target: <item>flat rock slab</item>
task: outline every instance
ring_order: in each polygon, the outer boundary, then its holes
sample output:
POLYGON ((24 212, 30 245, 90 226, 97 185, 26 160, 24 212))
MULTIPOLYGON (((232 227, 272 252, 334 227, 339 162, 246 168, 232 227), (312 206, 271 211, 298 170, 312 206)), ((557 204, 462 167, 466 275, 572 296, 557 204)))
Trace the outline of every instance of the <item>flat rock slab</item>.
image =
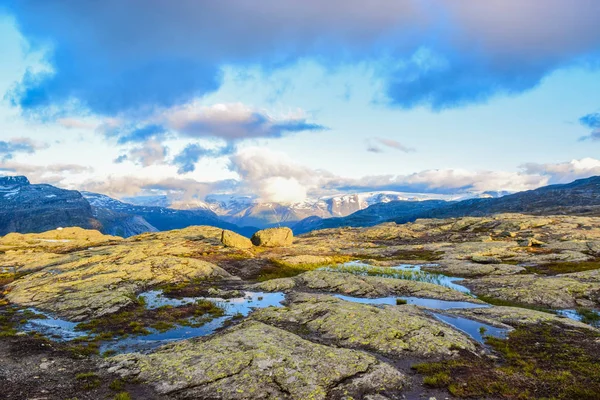
POLYGON ((491 297, 502 300, 533 305, 543 306, 551 308, 566 309, 581 307, 593 308, 600 306, 600 282, 592 280, 592 273, 581 273, 559 276, 520 275, 488 277, 468 281, 464 283, 476 294, 491 297), (583 281, 585 276, 591 281, 583 281), (578 277, 582 280, 574 279, 578 277))
POLYGON ((512 326, 526 324, 553 323, 559 323, 571 327, 592 330, 599 330, 584 323, 554 314, 539 311, 513 307, 499 306, 496 307, 473 309, 447 310, 446 313, 478 320, 493 325, 512 326))
POLYGON ((451 301, 465 301, 480 304, 484 303, 466 294, 443 286, 426 282, 380 277, 355 275, 348 273, 321 271, 310 271, 291 278, 285 278, 270 280, 253 286, 263 291, 288 291, 294 288, 305 288, 335 293, 366 297, 381 297, 393 295, 400 296, 410 296, 451 301))
POLYGON ((396 369, 365 353, 353 350, 333 348, 310 342, 284 330, 258 322, 246 322, 207 340, 196 339, 165 346, 148 355, 134 353, 116 356, 108 360, 109 371, 125 377, 136 377, 152 385, 161 393, 180 398, 245 399, 305 399, 350 398, 355 395, 398 393, 406 383, 406 377, 396 369))
POLYGON ((77 321, 109 314, 131 304, 137 292, 156 285, 188 281, 198 278, 218 278, 229 279, 234 278, 220 267, 205 261, 186 257, 186 249, 173 246, 168 248, 149 241, 123 245, 116 245, 92 251, 70 254, 72 261, 48 267, 18 279, 8 286, 6 296, 9 301, 18 305, 37 308, 55 313, 64 318, 77 321))
POLYGON ((364 348, 388 356, 400 357, 408 355, 425 356, 448 356, 456 354, 457 349, 475 350, 475 344, 462 333, 439 321, 415 306, 407 305, 379 307, 349 302, 325 295, 295 294, 290 296, 290 304, 283 308, 268 308, 257 310, 251 317, 263 322, 280 326, 297 326, 303 330, 332 341, 338 346, 356 348, 364 348))

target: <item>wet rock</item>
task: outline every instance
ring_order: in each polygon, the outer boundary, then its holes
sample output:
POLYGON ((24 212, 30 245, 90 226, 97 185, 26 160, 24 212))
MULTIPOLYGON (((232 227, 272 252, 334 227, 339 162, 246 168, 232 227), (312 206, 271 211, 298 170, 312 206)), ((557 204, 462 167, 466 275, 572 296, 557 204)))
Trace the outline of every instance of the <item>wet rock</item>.
POLYGON ((407 354, 422 356, 454 355, 457 348, 475 350, 474 343, 463 334, 438 321, 415 306, 408 305, 379 307, 345 301, 331 296, 323 295, 297 294, 291 297, 289 305, 283 308, 267 308, 255 311, 252 318, 278 326, 301 325, 303 331, 307 330, 313 334, 334 342, 337 346, 355 348, 365 348, 389 356, 401 357, 407 354))
POLYGON ((476 263, 485 264, 501 264, 502 260, 497 257, 481 255, 473 255, 471 258, 472 261, 476 263))
POLYGON ((286 227, 281 228, 271 228, 259 231, 254 234, 252 238, 252 243, 257 246, 268 247, 283 247, 290 246, 293 241, 293 234, 292 230, 286 227))
POLYGON ((225 246, 241 249, 249 249, 253 247, 252 241, 245 237, 234 232, 227 230, 223 230, 222 234, 221 241, 225 246))
POLYGON ((526 324, 537 324, 545 322, 561 323, 561 324, 577 328, 596 330, 589 325, 555 314, 539 311, 522 308, 501 306, 496 307, 472 309, 449 310, 448 313, 482 321, 492 325, 504 324, 511 326, 526 324))
POLYGON ((469 280, 466 284, 475 294, 513 302, 552 308, 567 309, 581 307, 597 307, 600 303, 600 282, 587 282, 574 279, 573 274, 558 276, 518 275, 507 276, 487 277, 469 280))
POLYGON ((109 371, 125 377, 136 377, 154 386, 161 393, 184 398, 242 399, 324 399, 341 387, 348 391, 347 396, 374 394, 400 390, 406 383, 406 377, 394 368, 365 353, 353 350, 333 348, 313 343, 283 330, 257 322, 246 322, 207 340, 188 340, 165 346, 150 354, 127 354, 114 357, 108 360, 109 371))
POLYGON ((439 273, 443 273, 450 276, 471 277, 477 277, 489 275, 507 275, 519 273, 526 270, 524 267, 506 264, 478 264, 470 262, 466 262, 453 260, 445 260, 439 265, 433 265, 424 267, 423 270, 439 273))
POLYGON ((257 289, 267 291, 285 291, 294 288, 305 288, 330 292, 367 297, 380 297, 393 295, 402 296, 411 296, 454 301, 467 301, 475 303, 483 303, 466 294, 446 287, 430 283, 407 280, 369 276, 362 276, 346 273, 315 270, 304 273, 292 278, 284 278, 263 282, 253 286, 257 289))

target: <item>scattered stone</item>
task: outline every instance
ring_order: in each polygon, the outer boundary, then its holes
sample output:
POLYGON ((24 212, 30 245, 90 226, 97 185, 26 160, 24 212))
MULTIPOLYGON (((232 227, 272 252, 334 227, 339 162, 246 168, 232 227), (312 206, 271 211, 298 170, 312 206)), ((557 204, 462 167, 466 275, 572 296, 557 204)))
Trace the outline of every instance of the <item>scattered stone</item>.
POLYGON ((291 229, 286 227, 280 228, 271 228, 259 231, 254 234, 251 240, 253 244, 257 246, 268 247, 283 247, 290 246, 293 241, 293 233, 291 229))
POLYGON ((545 245, 545 243, 541 241, 534 238, 527 238, 518 241, 519 246, 524 247, 540 247, 545 245))
POLYGON ((223 230, 222 234, 221 241, 225 246, 241 249, 249 249, 253 247, 252 241, 245 237, 234 232, 227 230, 223 230))
POLYGON ((472 261, 476 263, 485 264, 501 264, 502 260, 496 257, 491 256, 477 255, 473 255, 471 258, 472 261))

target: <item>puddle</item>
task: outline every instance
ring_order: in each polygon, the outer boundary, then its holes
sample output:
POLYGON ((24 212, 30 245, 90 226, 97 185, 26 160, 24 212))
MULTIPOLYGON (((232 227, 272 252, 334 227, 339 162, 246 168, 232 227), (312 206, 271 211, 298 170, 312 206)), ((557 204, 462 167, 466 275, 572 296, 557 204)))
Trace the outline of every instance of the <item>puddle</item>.
POLYGON ((589 325, 593 327, 600 328, 600 315, 597 311, 592 311, 592 318, 584 316, 576 310, 568 309, 563 309, 561 310, 553 310, 553 312, 560 316, 584 323, 589 325))
POLYGON ((436 313, 432 313, 435 318, 463 332, 478 342, 483 344, 485 341, 485 336, 491 336, 503 339, 507 337, 508 331, 507 329, 495 327, 484 323, 462 317, 450 316, 436 313))
POLYGON ((30 319, 22 328, 23 331, 31 332, 33 331, 38 332, 54 339, 61 341, 69 341, 87 335, 85 332, 76 331, 75 327, 78 323, 56 318, 46 313, 33 309, 28 309, 28 311, 33 312, 39 315, 43 315, 46 318, 40 318, 30 319))
POLYGON ((401 299, 406 300, 408 304, 431 308, 441 310, 472 308, 487 308, 491 306, 484 304, 478 304, 469 302, 457 301, 450 301, 412 297, 395 297, 397 296, 378 298, 362 298, 340 295, 333 295, 342 300, 364 304, 379 305, 397 305, 396 299, 401 299))
MULTIPOLYGON (((407 300, 407 304, 411 304, 440 310, 444 310, 464 308, 485 308, 491 306, 465 302, 436 300, 434 299, 425 299, 413 297, 388 297, 371 299, 363 298, 359 298, 341 295, 335 295, 335 297, 348 301, 364 304, 377 305, 396 305, 396 298, 407 300)), ((463 332, 478 342, 483 343, 485 335, 501 338, 505 338, 508 331, 502 328, 498 328, 493 326, 463 317, 459 317, 449 316, 433 312, 430 312, 435 318, 463 332)))
MULTIPOLYGON (((215 302, 225 310, 225 315, 214 319, 199 327, 193 327, 177 325, 172 329, 164 332, 149 328, 150 334, 130 337, 101 343, 100 352, 111 350, 118 353, 129 352, 146 352, 169 342, 209 335, 221 327, 229 320, 240 315, 245 317, 256 308, 281 307, 281 302, 285 300, 285 294, 278 292, 274 293, 252 292, 244 292, 244 297, 229 299, 201 297, 176 299, 171 299, 163 296, 161 291, 150 291, 141 294, 146 300, 148 310, 170 305, 174 307, 192 303, 198 300, 207 300, 215 302)), ((59 319, 31 308, 31 311, 44 315, 47 319, 31 319, 23 327, 23 331, 35 331, 59 341, 67 341, 84 336, 89 336, 88 332, 74 330, 77 323, 59 319)))
POLYGON ((465 279, 457 277, 450 277, 440 274, 423 271, 421 267, 428 265, 417 265, 405 264, 389 267, 383 267, 375 266, 356 261, 346 263, 322 268, 322 270, 333 272, 345 272, 357 275, 370 276, 376 276, 389 278, 409 280, 430 283, 450 288, 461 292, 470 294, 470 290, 464 286, 457 283, 465 279))

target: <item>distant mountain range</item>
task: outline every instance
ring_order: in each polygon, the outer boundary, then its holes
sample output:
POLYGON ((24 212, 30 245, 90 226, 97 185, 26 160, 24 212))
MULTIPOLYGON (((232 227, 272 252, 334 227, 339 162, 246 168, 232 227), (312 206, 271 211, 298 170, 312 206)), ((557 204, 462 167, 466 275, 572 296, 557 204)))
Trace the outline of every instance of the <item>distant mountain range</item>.
POLYGON ((533 190, 515 193, 496 198, 477 198, 451 202, 441 201, 426 201, 420 202, 398 201, 376 204, 346 217, 323 219, 316 217, 311 217, 301 221, 292 227, 296 234, 306 233, 313 230, 348 226, 355 227, 371 226, 385 222, 405 223, 420 218, 444 218, 468 216, 481 216, 499 213, 521 213, 541 215, 567 214, 574 215, 600 215, 600 177, 596 176, 590 178, 577 180, 568 184, 546 186, 533 190))
POLYGON ((102 223, 104 233, 127 237, 143 232, 162 231, 183 228, 194 225, 209 225, 234 231, 246 236, 250 236, 258 229, 253 227, 241 227, 223 220, 211 210, 180 210, 163 207, 134 205, 122 202, 101 194, 86 192, 81 192, 92 208, 94 216, 102 223))
POLYGON ((513 212, 548 215, 555 214, 600 215, 600 176, 579 180, 569 184, 546 186, 539 189, 511 194, 503 192, 470 193, 457 196, 392 192, 372 192, 328 197, 294 204, 264 203, 247 196, 209 195, 204 202, 176 203, 181 207, 194 207, 190 209, 175 209, 166 197, 152 196, 130 198, 123 202, 101 194, 60 189, 46 184, 33 185, 23 176, 11 177, 0 177, 0 235, 12 232, 39 232, 63 226, 77 226, 101 230, 105 233, 127 237, 141 233, 183 228, 192 225, 209 225, 235 231, 249 237, 259 228, 282 225, 289 226, 298 234, 320 229, 349 226, 357 227, 370 226, 385 222, 405 223, 420 218, 441 218, 465 216, 479 216, 503 212, 513 212), (477 197, 458 201, 462 197, 477 197))
POLYGON ((148 196, 132 197, 123 199, 129 203, 140 205, 169 207, 179 209, 210 210, 226 221, 241 226, 255 226, 261 228, 276 226, 293 226, 306 218, 315 217, 323 219, 347 216, 376 204, 400 201, 420 202, 430 200, 444 200, 449 201, 475 197, 496 197, 507 194, 507 192, 464 193, 453 195, 381 191, 379 192, 368 192, 324 197, 316 199, 308 199, 302 202, 289 204, 269 202, 264 202, 249 196, 243 196, 219 194, 208 195, 204 201, 171 201, 165 196, 148 196))

